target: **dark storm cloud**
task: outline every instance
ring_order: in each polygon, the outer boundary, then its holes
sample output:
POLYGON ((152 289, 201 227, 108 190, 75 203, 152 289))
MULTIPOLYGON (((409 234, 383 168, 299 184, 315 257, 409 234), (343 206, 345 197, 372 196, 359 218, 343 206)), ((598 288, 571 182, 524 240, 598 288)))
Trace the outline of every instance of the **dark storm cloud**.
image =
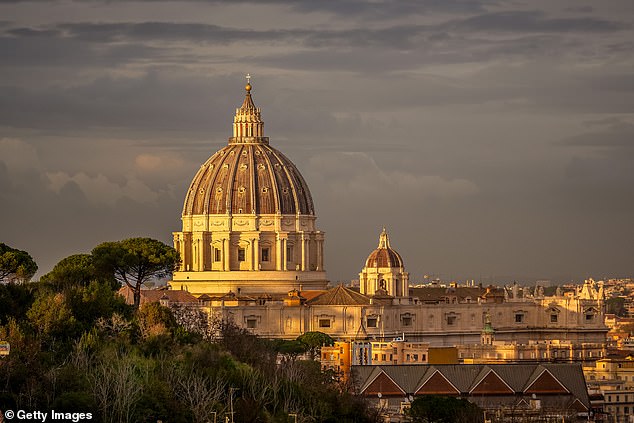
POLYGON ((159 22, 145 22, 141 23, 72 23, 59 25, 59 29, 65 31, 67 36, 85 41, 100 42, 116 41, 133 39, 142 40, 178 40, 205 41, 224 44, 243 41, 252 41, 267 42, 292 39, 299 36, 304 36, 309 32, 301 30, 274 30, 260 31, 245 29, 231 28, 207 24, 159 22))
POLYGON ((462 31, 490 31, 513 32, 554 32, 558 33, 573 32, 611 32, 631 28, 631 24, 589 17, 551 18, 541 11, 513 11, 483 14, 456 21, 447 25, 450 27, 462 31))
POLYGON ((88 82, 71 86, 55 86, 39 89, 0 85, 0 124, 17 127, 68 129, 76 129, 102 127, 153 128, 153 130, 170 130, 179 129, 193 131, 208 131, 220 122, 213 120, 217 116, 227 117, 228 113, 226 109, 221 111, 220 101, 223 97, 211 97, 207 92, 199 90, 201 85, 208 85, 200 78, 191 78, 173 79, 162 77, 159 72, 150 71, 140 77, 101 77, 88 82))
POLYGON ((183 40, 225 44, 248 41, 262 43, 273 43, 283 41, 303 44, 310 47, 345 46, 379 46, 399 48, 411 48, 421 41, 444 41, 450 37, 450 32, 496 31, 522 33, 612 32, 632 28, 630 24, 596 18, 548 18, 544 12, 530 11, 517 11, 481 14, 471 17, 433 25, 394 25, 383 28, 360 28, 336 30, 287 29, 257 30, 235 28, 209 24, 160 22, 122 23, 93 23, 89 22, 60 24, 53 28, 38 28, 20 27, 7 30, 6 34, 16 37, 67 38, 98 43, 135 40, 140 41, 167 40, 175 41, 183 40))
MULTIPOLYGON (((60 67, 76 65, 90 66, 105 65, 112 66, 152 58, 162 58, 170 51, 175 55, 181 54, 177 51, 164 47, 160 48, 134 43, 130 43, 123 45, 93 45, 70 38, 60 37, 58 31, 41 30, 36 32, 54 34, 58 36, 33 35, 9 36, 0 36, 0 52, 3 58, 0 67, 9 68, 20 66, 35 66, 60 67)), ((25 28, 11 30, 22 34, 29 31, 25 28)))
MULTIPOLYGON (((286 6, 291 10, 304 13, 323 12, 344 16, 362 16, 373 19, 383 19, 393 17, 406 16, 414 14, 426 14, 434 12, 449 13, 470 13, 481 12, 489 5, 495 5, 500 2, 496 0, 404 0, 396 1, 386 0, 378 1, 356 0, 322 0, 318 1, 310 0, 193 0, 188 3, 198 3, 210 5, 271 5, 286 6)), ((92 0, 96 3, 129 3, 133 2, 162 3, 174 2, 172 0, 92 0)), ((46 0, 0 0, 0 3, 20 3, 37 2, 46 0)), ((78 2, 86 0, 74 0, 78 2)))

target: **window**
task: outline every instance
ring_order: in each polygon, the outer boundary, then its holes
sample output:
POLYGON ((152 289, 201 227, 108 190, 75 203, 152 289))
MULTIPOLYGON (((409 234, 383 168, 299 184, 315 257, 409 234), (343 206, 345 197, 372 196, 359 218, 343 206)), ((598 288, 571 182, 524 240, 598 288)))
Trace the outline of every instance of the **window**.
POLYGON ((378 318, 376 317, 368 317, 367 320, 367 326, 370 328, 376 328, 378 325, 378 318))
POLYGON ((220 262, 222 258, 221 254, 221 250, 218 248, 214 248, 214 261, 216 262, 220 262))
POLYGON ((524 314, 522 313, 516 313, 515 316, 515 322, 518 323, 523 323, 524 321, 524 314))
POLYGON ((253 318, 247 318, 246 323, 247 328, 256 328, 257 326, 257 319, 253 318))
POLYGON ((424 361, 426 361, 426 354, 422 354, 421 356, 421 360, 424 361))
POLYGON ((627 415, 629 414, 629 408, 630 407, 626 406, 624 408, 624 414, 627 415))
POLYGON ((406 361, 410 361, 410 354, 406 354, 406 361))
POLYGON ((319 327, 322 328, 330 328, 331 326, 331 324, 330 319, 319 319, 319 327))
POLYGON ((245 260, 245 249, 243 248, 238 248, 238 261, 240 262, 244 262, 245 260))
POLYGON ((402 326, 412 326, 412 317, 410 316, 404 316, 401 318, 401 322, 402 326))
POLYGON ((261 254, 261 258, 262 262, 269 262, 270 260, 270 249, 268 248, 262 248, 261 254))
POLYGON ((381 361, 386 361, 386 354, 381 354, 381 361))
POLYGON ((586 321, 590 321, 594 319, 594 314, 591 313, 587 313, 585 316, 586 321))
POLYGON ((448 315, 447 318, 447 325, 454 325, 456 321, 456 316, 454 315, 448 315))
POLYGON ((556 314, 552 314, 551 313, 550 318, 551 323, 557 323, 558 321, 558 315, 556 314))
POLYGON ((418 356, 419 358, 418 354, 413 354, 413 361, 418 361, 418 356))
POLYGON ((287 258, 287 262, 292 262, 293 260, 293 246, 289 246, 291 245, 287 246, 286 251, 287 258))

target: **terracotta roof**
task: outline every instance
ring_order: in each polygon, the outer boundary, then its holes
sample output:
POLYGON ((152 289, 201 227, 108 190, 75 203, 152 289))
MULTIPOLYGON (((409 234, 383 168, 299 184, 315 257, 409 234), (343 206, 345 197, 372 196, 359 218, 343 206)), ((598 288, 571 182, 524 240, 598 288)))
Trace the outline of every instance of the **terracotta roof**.
POLYGON ((327 290, 311 290, 309 291, 302 291, 301 290, 300 295, 307 300, 310 300, 315 298, 327 292, 327 290))
POLYGON ((342 284, 306 302, 311 305, 366 305, 370 304, 370 298, 343 286, 342 284))
MULTIPOLYGON (((456 296, 460 302, 469 297, 475 302, 479 296, 480 297, 486 294, 487 290, 486 288, 474 287, 416 287, 410 288, 410 292, 413 297, 418 297, 421 302, 436 302, 443 301, 448 296, 456 296)), ((492 292, 499 292, 503 294, 503 290, 500 288, 491 288, 492 292)))
MULTIPOLYGON (((577 364, 541 363, 529 364, 485 364, 469 365, 465 364, 457 365, 396 365, 374 366, 352 366, 353 379, 362 394, 366 389, 379 374, 384 373, 400 387, 405 393, 412 394, 438 370, 445 378, 465 395, 475 388, 491 370, 506 384, 518 394, 523 394, 537 378, 547 371, 564 387, 570 392, 571 396, 551 395, 546 391, 541 399, 553 404, 570 406, 576 399, 586 407, 590 408, 590 403, 586 385, 581 366, 577 364)), ((509 400, 516 401, 516 396, 510 396, 509 400)))

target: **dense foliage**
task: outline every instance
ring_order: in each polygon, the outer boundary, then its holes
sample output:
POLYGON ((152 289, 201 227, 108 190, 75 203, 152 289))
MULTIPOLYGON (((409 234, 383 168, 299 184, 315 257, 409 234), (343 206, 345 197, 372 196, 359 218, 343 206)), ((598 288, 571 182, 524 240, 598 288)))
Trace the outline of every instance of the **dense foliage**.
POLYGON ((27 282, 31 279, 38 269, 37 265, 31 256, 27 252, 13 248, 3 243, 0 243, 0 282, 27 282))
POLYGON ((195 309, 167 308, 157 303, 144 304, 137 310, 126 304, 110 282, 95 275, 92 260, 81 255, 63 260, 41 283, 0 285, 0 339, 11 342, 11 355, 0 359, 0 409, 49 410, 64 412, 91 412, 95 422, 198 422, 223 421, 233 408, 235 422, 288 422, 290 413, 298 415, 298 421, 345 422, 369 421, 364 402, 359 398, 340 391, 332 375, 321 371, 317 361, 296 359, 309 348, 299 341, 275 341, 259 338, 228 322, 219 322, 214 326, 200 324, 207 319, 195 309))
POLYGON ((98 273, 112 276, 118 282, 123 285, 127 285, 134 293, 134 307, 138 308, 140 304, 140 291, 144 283, 148 282, 155 278, 170 276, 180 262, 180 256, 175 249, 157 240, 149 238, 131 238, 120 241, 102 243, 92 250, 92 264, 98 273))
POLYGON ((424 395, 416 398, 412 403, 408 413, 413 422, 430 423, 483 423, 483 411, 476 405, 466 400, 453 397, 438 396, 432 395, 424 395))

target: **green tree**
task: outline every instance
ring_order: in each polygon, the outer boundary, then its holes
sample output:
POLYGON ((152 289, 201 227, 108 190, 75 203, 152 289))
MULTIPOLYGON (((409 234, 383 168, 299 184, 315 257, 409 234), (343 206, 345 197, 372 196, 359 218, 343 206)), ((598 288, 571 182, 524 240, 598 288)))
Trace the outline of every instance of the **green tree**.
POLYGON ((113 276, 118 282, 127 286, 134 292, 134 306, 137 310, 140 304, 141 288, 143 284, 155 278, 161 278, 170 275, 176 268, 180 260, 179 254, 171 247, 157 240, 146 238, 133 238, 120 241, 103 243, 94 248, 92 252, 95 268, 100 271, 113 276))
POLYGON ((306 345, 307 349, 312 360, 319 354, 322 346, 330 346, 334 345, 334 340, 328 335, 322 332, 316 331, 307 332, 297 337, 297 340, 301 342, 306 345))
POLYGON ((428 423, 481 423, 483 420, 483 412, 478 406, 464 399, 443 396, 429 395, 425 395, 417 398, 411 403, 411 407, 408 413, 413 422, 428 423))
POLYGON ((139 308, 137 315, 137 319, 142 338, 145 339, 155 336, 167 335, 171 335, 177 325, 174 317, 170 309, 155 302, 148 302, 139 308))
POLYGON ((113 277, 106 274, 100 274, 95 267, 93 256, 89 254, 74 254, 59 261, 50 272, 44 275, 40 278, 40 282, 48 283, 59 291, 78 286, 87 286, 93 281, 108 282, 112 282, 113 288, 116 283, 113 277))
POLYGON ((97 320, 101 318, 107 319, 115 313, 119 313, 127 316, 131 315, 131 306, 127 305, 124 298, 116 292, 114 292, 109 284, 93 281, 87 286, 73 286, 65 289, 64 294, 67 304, 70 308, 74 317, 82 326, 84 330, 88 330, 94 326, 97 320))
POLYGON ((70 337, 74 335, 78 328, 74 317, 64 295, 60 293, 55 294, 39 293, 31 307, 27 313, 27 317, 39 334, 45 337, 70 337))
POLYGON ((34 260, 27 252, 12 248, 3 243, 0 243, 0 282, 28 282, 36 272, 38 267, 34 260))

